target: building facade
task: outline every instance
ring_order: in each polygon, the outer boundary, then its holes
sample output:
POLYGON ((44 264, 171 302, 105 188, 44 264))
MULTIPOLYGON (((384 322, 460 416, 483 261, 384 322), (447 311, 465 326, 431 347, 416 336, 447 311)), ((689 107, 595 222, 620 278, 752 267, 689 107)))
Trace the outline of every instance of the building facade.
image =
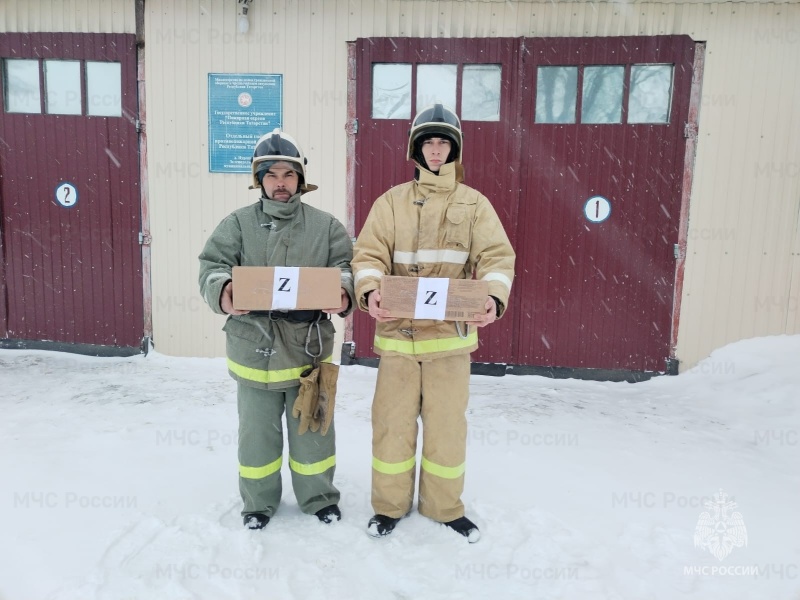
MULTIPOLYGON (((189 356, 223 355, 222 319, 208 312, 197 290, 197 254, 215 225, 232 210, 258 199, 245 174, 215 169, 215 151, 222 147, 213 126, 215 76, 266 76, 277 83, 281 126, 304 146, 310 180, 321 188, 303 199, 337 216, 356 236, 373 198, 390 185, 410 179, 413 169, 403 167, 405 138, 413 111, 434 100, 454 105, 464 121, 466 181, 492 199, 518 252, 517 273, 509 315, 485 333, 476 361, 552 368, 670 372, 691 368, 715 349, 739 339, 800 332, 800 139, 800 2, 647 2, 457 1, 185 0, 80 0, 65 3, 9 1, 0 15, 0 52, 4 90, 0 155, 2 229, 0 336, 8 347, 57 342, 67 349, 93 347, 138 349, 143 338, 152 338, 159 353, 189 356)), ((358 360, 372 357, 370 321, 359 316, 337 326, 358 360)))

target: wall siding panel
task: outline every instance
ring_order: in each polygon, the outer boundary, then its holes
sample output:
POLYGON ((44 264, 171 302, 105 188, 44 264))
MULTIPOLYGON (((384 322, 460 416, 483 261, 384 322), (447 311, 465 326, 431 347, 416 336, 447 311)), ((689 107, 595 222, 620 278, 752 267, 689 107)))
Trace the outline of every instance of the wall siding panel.
POLYGON ((132 0, 6 0, 0 6, 0 31, 7 32, 108 33, 135 33, 135 4, 132 0))

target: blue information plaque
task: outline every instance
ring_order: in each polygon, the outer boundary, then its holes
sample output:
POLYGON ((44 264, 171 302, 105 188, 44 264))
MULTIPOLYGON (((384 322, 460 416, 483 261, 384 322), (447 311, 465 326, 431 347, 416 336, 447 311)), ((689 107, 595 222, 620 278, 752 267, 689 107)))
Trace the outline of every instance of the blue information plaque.
POLYGON ((282 126, 282 74, 215 74, 211 73, 208 80, 209 112, 209 172, 249 173, 252 154, 256 142, 262 135, 282 126))

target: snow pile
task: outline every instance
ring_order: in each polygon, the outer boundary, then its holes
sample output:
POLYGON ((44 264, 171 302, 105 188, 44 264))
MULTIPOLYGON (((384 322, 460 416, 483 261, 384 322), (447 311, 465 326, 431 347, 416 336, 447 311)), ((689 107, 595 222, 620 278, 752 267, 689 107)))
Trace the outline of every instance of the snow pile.
POLYGON ((94 358, 48 352, 0 351, 0 473, 3 483, 0 495, 0 599, 325 599, 551 599, 800 598, 800 548, 796 517, 800 467, 800 335, 747 340, 721 349, 688 373, 635 384, 556 380, 530 376, 473 377, 465 500, 468 515, 481 527, 482 539, 475 545, 413 511, 386 540, 368 537, 371 450, 370 404, 377 371, 363 367, 342 367, 337 402, 337 484, 342 492, 343 521, 328 527, 298 511, 284 460, 284 504, 263 532, 246 531, 241 524, 237 485, 235 384, 227 376, 224 359, 186 359, 157 355, 122 359, 94 358))

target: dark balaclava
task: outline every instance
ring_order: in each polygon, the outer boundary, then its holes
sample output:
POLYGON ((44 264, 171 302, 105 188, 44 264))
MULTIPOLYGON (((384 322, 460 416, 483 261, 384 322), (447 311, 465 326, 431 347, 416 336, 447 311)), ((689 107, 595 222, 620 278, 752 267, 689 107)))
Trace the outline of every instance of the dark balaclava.
POLYGON ((256 176, 260 186, 262 184, 262 193, 266 195, 263 189, 262 181, 264 176, 271 167, 278 162, 285 162, 290 165, 295 172, 297 172, 299 181, 298 187, 298 191, 300 191, 300 186, 304 185, 304 177, 299 165, 293 162, 279 160, 274 161, 266 161, 259 164, 256 171, 256 176))
POLYGON ((422 146, 425 141, 435 137, 437 137, 449 140, 451 144, 451 150, 444 164, 453 162, 459 153, 459 148, 455 139, 449 134, 442 132, 430 132, 419 135, 414 141, 412 158, 418 163, 428 168, 422 152, 422 146))

